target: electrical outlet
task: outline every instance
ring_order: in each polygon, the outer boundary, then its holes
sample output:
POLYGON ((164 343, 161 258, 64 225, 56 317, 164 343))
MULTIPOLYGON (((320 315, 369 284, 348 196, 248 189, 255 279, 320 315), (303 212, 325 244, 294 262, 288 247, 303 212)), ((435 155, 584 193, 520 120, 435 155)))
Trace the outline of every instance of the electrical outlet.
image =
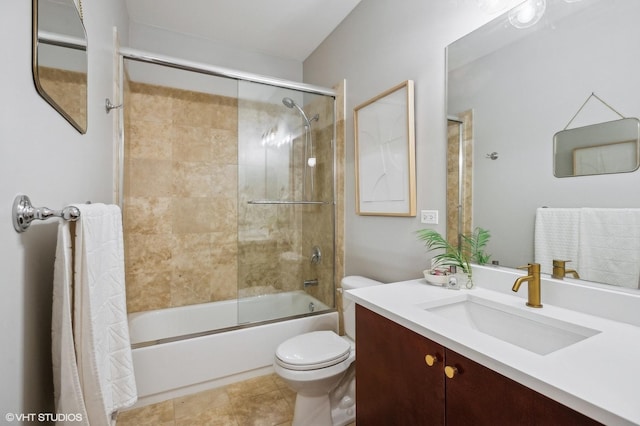
POLYGON ((438 224, 438 210, 421 210, 421 223, 428 224, 438 224))

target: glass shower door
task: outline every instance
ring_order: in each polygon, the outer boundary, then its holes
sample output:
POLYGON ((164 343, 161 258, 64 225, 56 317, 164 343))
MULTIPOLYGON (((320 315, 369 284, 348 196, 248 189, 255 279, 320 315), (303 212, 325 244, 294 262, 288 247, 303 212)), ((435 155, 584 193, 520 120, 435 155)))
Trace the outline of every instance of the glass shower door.
POLYGON ((334 237, 334 98, 256 83, 241 81, 238 90, 238 319, 240 324, 272 320, 334 308, 334 237))

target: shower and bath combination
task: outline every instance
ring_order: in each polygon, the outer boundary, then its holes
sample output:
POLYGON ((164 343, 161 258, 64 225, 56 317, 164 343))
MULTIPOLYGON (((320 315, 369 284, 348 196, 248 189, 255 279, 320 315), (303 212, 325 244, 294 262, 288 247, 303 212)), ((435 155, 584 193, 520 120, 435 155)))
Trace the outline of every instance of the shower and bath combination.
MULTIPOLYGON (((311 121, 319 121, 319 114, 315 114, 310 120, 301 107, 292 99, 288 97, 284 97, 281 102, 288 108, 297 110, 304 120, 305 136, 304 154, 305 162, 303 172, 303 194, 306 194, 307 172, 308 169, 313 169, 316 165, 316 159, 314 151, 313 141, 311 131, 311 121)), ((313 194, 314 190, 314 185, 313 172, 309 173, 310 193, 313 194)))
POLYGON ((159 395, 183 395, 202 386, 214 386, 271 369, 274 348, 284 339, 311 330, 338 329, 335 299, 335 192, 335 92, 331 89, 274 80, 265 91, 266 77, 243 74, 221 75, 218 69, 177 59, 155 58, 151 54, 132 51, 122 61, 127 72, 118 73, 129 82, 119 82, 125 107, 118 114, 122 130, 119 148, 121 169, 119 186, 126 215, 123 221, 127 251, 127 298, 130 326, 135 333, 134 365, 139 395, 149 404, 159 395), (140 126, 136 120, 153 121, 177 137, 158 138, 154 127, 140 126), (198 220, 175 221, 180 215, 171 205, 198 212, 198 220), (146 105, 172 102, 177 120, 146 105), (185 78, 164 78, 167 66, 184 74, 185 78), (259 140, 260 131, 269 123, 276 123, 267 139, 259 140), (260 342, 249 351, 240 342, 260 342), (307 252, 309 244, 322 247, 322 251, 307 252), (162 194, 163 208, 158 209, 158 194, 162 194), (154 211, 150 221, 141 213, 154 211), (313 114, 322 110, 322 122, 313 114), (311 287, 304 289, 305 279, 311 287), (189 78, 196 72, 199 78, 189 78))

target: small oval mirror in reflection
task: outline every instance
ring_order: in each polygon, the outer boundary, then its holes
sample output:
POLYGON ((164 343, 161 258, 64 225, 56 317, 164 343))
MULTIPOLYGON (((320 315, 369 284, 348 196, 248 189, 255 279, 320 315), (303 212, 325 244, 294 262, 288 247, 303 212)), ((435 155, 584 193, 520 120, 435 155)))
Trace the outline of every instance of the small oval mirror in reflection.
POLYGON ((74 0, 33 0, 33 74, 35 85, 39 94, 50 104, 71 124, 81 133, 86 133, 87 125, 87 41, 86 32, 79 12, 74 0))
POLYGON ((624 118, 624 119, 606 122, 560 131, 554 135, 554 176, 559 177, 565 177, 630 172, 637 170, 640 164, 640 121, 636 118, 624 118))

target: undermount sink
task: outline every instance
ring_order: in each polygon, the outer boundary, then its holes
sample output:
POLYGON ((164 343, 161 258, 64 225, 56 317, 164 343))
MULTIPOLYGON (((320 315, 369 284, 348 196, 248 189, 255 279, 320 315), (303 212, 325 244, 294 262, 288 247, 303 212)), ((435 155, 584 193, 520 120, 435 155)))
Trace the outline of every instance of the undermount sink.
POLYGON ((568 322, 544 316, 525 308, 521 309, 469 294, 464 294, 443 301, 430 303, 421 307, 427 311, 470 328, 541 355, 545 355, 576 343, 599 333, 599 331, 568 322))

